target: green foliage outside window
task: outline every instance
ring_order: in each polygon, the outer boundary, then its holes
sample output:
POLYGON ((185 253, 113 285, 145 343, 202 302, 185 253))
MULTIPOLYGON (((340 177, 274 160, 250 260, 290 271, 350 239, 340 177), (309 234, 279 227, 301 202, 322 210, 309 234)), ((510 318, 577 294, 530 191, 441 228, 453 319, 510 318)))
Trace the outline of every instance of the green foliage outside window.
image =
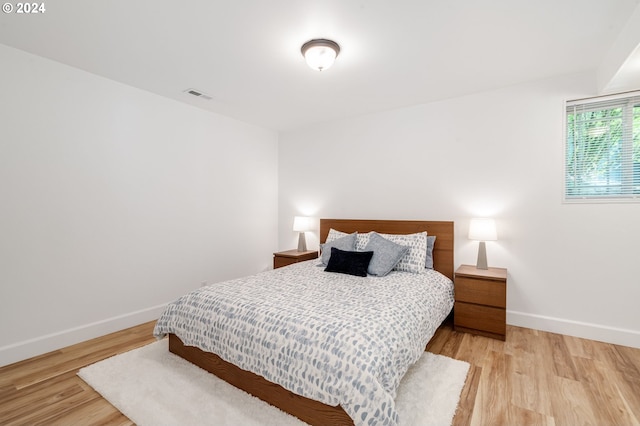
POLYGON ((565 170, 565 199, 624 198, 640 196, 640 98, 631 98, 613 102, 567 106, 567 122, 565 170))

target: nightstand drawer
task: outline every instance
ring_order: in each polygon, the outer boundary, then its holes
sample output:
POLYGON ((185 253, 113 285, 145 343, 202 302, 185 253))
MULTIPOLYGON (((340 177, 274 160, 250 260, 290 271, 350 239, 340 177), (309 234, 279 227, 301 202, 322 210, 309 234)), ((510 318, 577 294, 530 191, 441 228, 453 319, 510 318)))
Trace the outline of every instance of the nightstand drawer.
POLYGON ((454 307, 454 326, 484 331, 501 335, 505 335, 506 331, 506 310, 504 309, 486 306, 465 303, 456 301, 454 307))
POLYGON ((455 283, 455 297, 456 301, 472 303, 502 308, 506 308, 506 286, 504 281, 496 281, 460 276, 456 276, 455 283))

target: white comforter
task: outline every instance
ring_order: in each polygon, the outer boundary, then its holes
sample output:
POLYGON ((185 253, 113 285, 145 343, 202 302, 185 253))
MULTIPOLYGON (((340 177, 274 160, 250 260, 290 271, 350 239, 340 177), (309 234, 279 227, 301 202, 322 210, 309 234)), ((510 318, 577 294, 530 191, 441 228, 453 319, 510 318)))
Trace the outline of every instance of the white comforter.
POLYGON ((191 292, 168 306, 156 325, 154 333, 158 338, 170 333, 176 334, 186 344, 213 353, 243 369, 251 371, 298 394, 333 406, 340 405, 353 418, 356 425, 395 425, 398 421, 394 400, 399 382, 407 370, 422 354, 427 343, 453 306, 453 285, 448 278, 433 270, 426 270, 421 274, 394 271, 384 277, 360 277, 326 272, 313 260, 243 278, 214 284, 191 292))

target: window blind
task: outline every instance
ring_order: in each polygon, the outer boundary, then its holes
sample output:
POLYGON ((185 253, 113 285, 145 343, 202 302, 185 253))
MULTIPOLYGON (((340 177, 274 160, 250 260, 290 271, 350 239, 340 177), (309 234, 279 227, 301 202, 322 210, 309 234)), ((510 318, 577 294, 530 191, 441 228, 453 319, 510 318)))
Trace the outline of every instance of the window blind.
POLYGON ((565 201, 592 200, 596 199, 613 201, 625 199, 640 201, 640 91, 621 95, 579 100, 567 102, 566 111, 565 182, 565 201))

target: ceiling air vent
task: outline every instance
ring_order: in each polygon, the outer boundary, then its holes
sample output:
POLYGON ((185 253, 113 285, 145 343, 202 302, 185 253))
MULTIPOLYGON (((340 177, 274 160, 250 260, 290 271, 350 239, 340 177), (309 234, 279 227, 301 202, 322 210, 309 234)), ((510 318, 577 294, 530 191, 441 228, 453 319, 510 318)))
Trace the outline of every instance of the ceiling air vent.
POLYGON ((186 93, 206 100, 211 100, 212 98, 211 96, 204 93, 198 90, 190 88, 183 91, 186 93))

